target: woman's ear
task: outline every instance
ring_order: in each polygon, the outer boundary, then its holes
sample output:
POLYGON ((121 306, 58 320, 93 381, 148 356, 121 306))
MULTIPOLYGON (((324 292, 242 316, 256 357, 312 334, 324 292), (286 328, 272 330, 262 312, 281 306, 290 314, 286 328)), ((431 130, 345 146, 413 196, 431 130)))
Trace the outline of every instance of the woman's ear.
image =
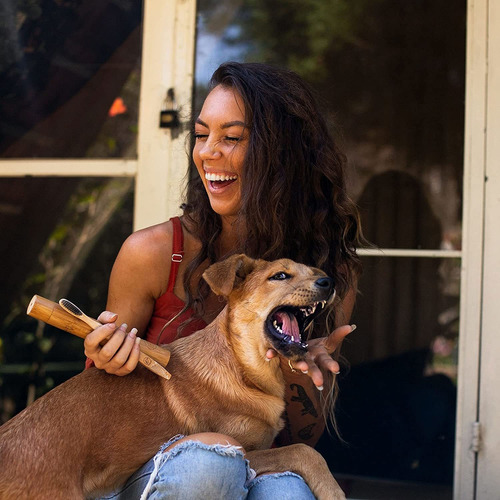
POLYGON ((230 293, 242 283, 255 267, 256 260, 249 257, 244 254, 239 254, 231 256, 220 262, 215 263, 205 270, 202 276, 215 294, 227 297, 230 293))

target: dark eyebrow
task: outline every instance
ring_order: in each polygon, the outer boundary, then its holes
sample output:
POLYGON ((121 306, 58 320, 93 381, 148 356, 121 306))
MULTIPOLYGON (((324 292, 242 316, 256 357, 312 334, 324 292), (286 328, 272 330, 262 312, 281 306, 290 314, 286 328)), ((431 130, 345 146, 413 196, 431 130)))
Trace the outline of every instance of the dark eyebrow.
MULTIPOLYGON (((238 120, 234 121, 233 121, 222 124, 221 128, 224 129, 229 128, 233 126, 240 126, 245 128, 249 128, 245 124, 245 123, 238 120)), ((206 128, 209 128, 207 124, 202 120, 200 118, 196 118, 196 122, 206 128)))
POLYGON ((246 126, 245 123, 237 120, 235 121, 228 122, 223 124, 221 128, 226 129, 224 128, 229 128, 233 126, 240 126, 244 128, 247 128, 247 124, 246 126))
POLYGON ((208 125, 204 122, 198 117, 196 120, 196 123, 201 125, 206 128, 208 128, 208 125))

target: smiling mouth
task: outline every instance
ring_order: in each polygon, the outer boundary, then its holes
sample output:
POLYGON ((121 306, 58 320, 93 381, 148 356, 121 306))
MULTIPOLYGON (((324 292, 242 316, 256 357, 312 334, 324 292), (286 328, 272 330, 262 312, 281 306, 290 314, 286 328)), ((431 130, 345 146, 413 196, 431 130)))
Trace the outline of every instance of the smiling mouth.
POLYGON ((210 173, 205 173, 205 178, 214 189, 219 189, 229 185, 236 181, 238 177, 237 175, 216 174, 210 173))
POLYGON ((309 305, 301 307, 291 306, 283 306, 276 309, 268 316, 266 323, 266 328, 272 343, 277 350, 291 354, 303 355, 307 350, 307 344, 304 340, 304 334, 306 329, 311 323, 317 315, 321 313, 327 302, 326 300, 313 303, 309 305))

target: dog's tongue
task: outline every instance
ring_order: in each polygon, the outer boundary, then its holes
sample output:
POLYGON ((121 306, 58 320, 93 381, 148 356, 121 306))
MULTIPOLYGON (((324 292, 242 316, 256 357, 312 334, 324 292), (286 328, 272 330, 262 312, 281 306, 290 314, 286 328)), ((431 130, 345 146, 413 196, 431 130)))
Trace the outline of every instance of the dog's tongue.
POLYGON ((282 328, 283 334, 290 336, 294 342, 299 342, 301 341, 298 323, 296 318, 293 314, 289 314, 285 312, 281 311, 276 314, 278 319, 282 324, 282 328))

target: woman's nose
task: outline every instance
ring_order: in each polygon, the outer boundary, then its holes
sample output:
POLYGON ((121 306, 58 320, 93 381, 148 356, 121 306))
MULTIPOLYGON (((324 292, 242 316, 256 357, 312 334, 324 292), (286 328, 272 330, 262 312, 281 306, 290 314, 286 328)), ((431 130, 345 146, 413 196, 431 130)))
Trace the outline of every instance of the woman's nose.
POLYGON ((216 159, 221 157, 221 152, 219 148, 219 141, 210 140, 209 137, 204 143, 199 152, 201 159, 216 159))

